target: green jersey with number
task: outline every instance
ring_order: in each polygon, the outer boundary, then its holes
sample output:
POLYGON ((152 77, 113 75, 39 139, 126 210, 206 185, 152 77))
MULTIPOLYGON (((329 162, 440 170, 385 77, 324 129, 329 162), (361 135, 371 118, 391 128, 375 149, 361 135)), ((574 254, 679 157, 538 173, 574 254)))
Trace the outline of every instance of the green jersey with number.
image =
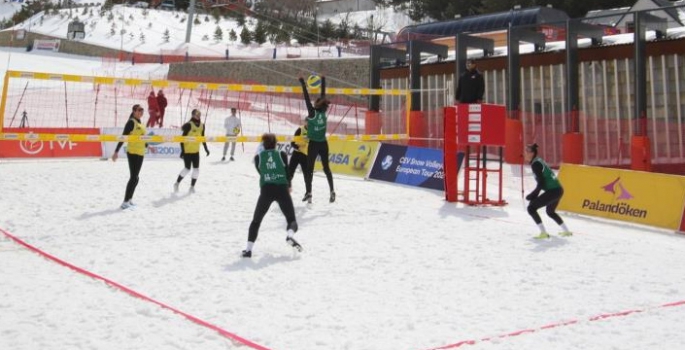
POLYGON ((288 185, 288 182, 286 168, 282 158, 281 159, 280 151, 275 149, 271 150, 264 150, 259 155, 260 184, 260 188, 266 184, 271 184, 288 185))
POLYGON ((309 140, 314 141, 321 142, 326 141, 326 137, 327 119, 325 112, 320 111, 316 111, 314 118, 308 119, 307 122, 308 136, 309 140))

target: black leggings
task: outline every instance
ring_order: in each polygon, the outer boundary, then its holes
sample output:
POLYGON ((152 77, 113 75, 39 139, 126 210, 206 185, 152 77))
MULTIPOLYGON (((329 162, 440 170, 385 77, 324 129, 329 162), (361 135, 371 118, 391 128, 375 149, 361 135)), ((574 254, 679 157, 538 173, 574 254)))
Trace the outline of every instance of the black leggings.
POLYGON ((333 177, 330 169, 329 162, 329 149, 327 141, 317 142, 319 141, 309 141, 308 148, 308 160, 307 164, 308 176, 308 180, 311 185, 312 182, 315 162, 318 155, 319 156, 322 164, 323 170, 327 178, 330 191, 333 192, 334 190, 333 177))
POLYGON ((539 208, 546 207, 546 213, 551 218, 559 225, 563 224, 563 221, 559 215, 555 211, 563 194, 563 188, 560 187, 543 192, 543 194, 530 201, 527 210, 530 216, 532 217, 536 224, 540 224, 542 221, 537 211, 539 208))
POLYGON ((143 162, 144 156, 128 153, 127 152, 128 166, 129 164, 130 177, 126 187, 124 202, 128 201, 132 199, 134 192, 139 181, 139 174, 141 170, 143 162))
POLYGON ((287 185, 264 184, 261 189, 260 193, 254 213, 253 219, 250 225, 248 239, 249 242, 255 242, 258 236, 259 228, 264 217, 273 202, 277 202, 287 221, 287 229, 293 229, 296 233, 297 229, 297 225, 294 208, 291 196, 287 185))
POLYGON ((311 194, 311 181, 309 178, 307 168, 308 157, 304 153, 297 151, 293 151, 289 162, 288 171, 288 177, 291 181, 293 177, 298 165, 300 166, 302 171, 305 183, 306 192, 311 194))

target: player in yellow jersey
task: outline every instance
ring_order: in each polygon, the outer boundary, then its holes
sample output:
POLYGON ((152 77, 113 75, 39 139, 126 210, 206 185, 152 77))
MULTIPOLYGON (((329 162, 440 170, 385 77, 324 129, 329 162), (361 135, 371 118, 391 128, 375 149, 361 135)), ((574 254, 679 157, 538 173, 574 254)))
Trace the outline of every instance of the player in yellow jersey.
POLYGON ((292 154, 290 158, 288 169, 288 179, 292 181, 293 177, 298 165, 299 165, 303 174, 304 182, 305 182, 306 194, 302 201, 307 201, 311 204, 311 198, 312 182, 308 175, 308 170, 307 166, 308 161, 307 154, 308 143, 307 136, 307 126, 306 122, 296 130, 294 136, 302 136, 304 140, 296 142, 295 141, 291 142, 292 154))
MULTIPOLYGON (((178 192, 180 183, 183 179, 190 171, 192 164, 192 169, 190 193, 195 193, 195 185, 199 176, 200 169, 199 171, 200 158, 199 154, 200 146, 199 142, 181 142, 181 157, 184 162, 184 167, 179 174, 175 183, 174 184, 174 192, 178 192)), ((182 126, 183 136, 189 136, 194 137, 205 136, 205 127, 201 120, 201 112, 195 108, 191 113, 191 120, 186 123, 182 126)), ((210 154, 206 142, 202 142, 207 156, 210 154)))
MULTIPOLYGON (((147 146, 146 142, 128 142, 126 149, 130 175, 126 188, 124 202, 120 205, 121 209, 133 208, 134 204, 131 200, 135 190, 139 181, 139 174, 141 170, 143 161, 147 146)), ((132 107, 132 111, 121 135, 133 135, 142 136, 146 134, 146 129, 141 120, 144 110, 138 103, 132 107)), ((124 143, 119 141, 112 156, 112 161, 118 160, 118 153, 124 143)))

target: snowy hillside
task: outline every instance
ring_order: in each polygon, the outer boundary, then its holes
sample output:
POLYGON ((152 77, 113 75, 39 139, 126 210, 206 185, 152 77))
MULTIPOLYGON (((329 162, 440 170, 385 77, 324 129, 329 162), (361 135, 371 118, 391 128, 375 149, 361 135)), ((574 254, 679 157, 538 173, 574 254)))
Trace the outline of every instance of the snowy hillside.
MULTIPOLYGON (((225 56, 227 49, 233 57, 272 58, 274 47, 281 48, 277 54, 278 58, 286 56, 286 50, 283 44, 276 46, 272 43, 243 45, 240 41, 240 35, 242 28, 235 20, 222 18, 218 21, 206 14, 197 14, 194 23, 189 43, 185 43, 187 27, 187 14, 183 12, 135 8, 116 4, 112 10, 100 16, 100 6, 64 9, 54 12, 36 14, 29 20, 14 27, 66 39, 69 24, 75 17, 84 22, 86 34, 83 42, 95 45, 131 52, 154 54, 169 52, 199 56, 225 56), (236 35, 238 40, 230 40, 229 35, 232 30, 236 35)), ((344 15, 320 16, 320 21, 330 20, 335 24, 344 19, 363 28, 372 28, 388 32, 395 32, 410 22, 406 15, 396 14, 391 8, 374 11, 361 11, 344 15)), ((318 48, 313 44, 301 48, 294 40, 291 45, 296 46, 300 57, 317 57, 323 52, 334 53, 331 47, 335 45, 330 43, 324 45, 321 38, 322 45, 318 48)), ((252 18, 248 18, 245 25, 250 31, 254 31, 257 21, 252 18)))

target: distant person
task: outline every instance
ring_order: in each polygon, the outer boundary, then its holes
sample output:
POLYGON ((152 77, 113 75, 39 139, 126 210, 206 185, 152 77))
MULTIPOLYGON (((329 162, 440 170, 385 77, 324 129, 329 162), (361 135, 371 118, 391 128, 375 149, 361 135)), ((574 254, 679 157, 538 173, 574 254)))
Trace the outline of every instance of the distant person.
MULTIPOLYGON (((129 141, 127 145, 126 152, 128 161, 130 176, 126 188, 124 200, 120 207, 122 209, 127 209, 135 206, 132 200, 135 190, 139 181, 139 174, 141 170, 147 146, 145 142, 139 141, 133 142, 129 141)), ((145 135, 146 129, 142 124, 141 120, 144 110, 138 103, 132 107, 132 111, 121 135, 140 136, 145 135)), ((118 153, 124 143, 119 141, 111 158, 113 162, 118 159, 118 153)))
POLYGON ((291 141, 292 154, 290 158, 288 169, 288 178, 291 182, 298 165, 299 165, 303 174, 306 192, 304 200, 311 203, 311 191, 312 189, 311 180, 308 175, 309 173, 307 168, 308 164, 307 150, 308 146, 307 134, 307 126, 306 122, 295 130, 294 136, 299 136, 304 137, 302 141, 291 141))
MULTIPOLYGON (((241 128, 241 123, 239 119, 236 115, 236 108, 231 108, 231 115, 225 118, 224 125, 226 132, 226 136, 230 137, 234 137, 240 134, 241 128)), ((230 161, 234 161, 234 155, 237 142, 233 141, 229 142, 228 141, 224 144, 222 161, 225 161, 227 152, 228 151, 229 143, 231 144, 230 161)))
MULTIPOLYGON (((308 140, 309 140, 307 153, 308 157, 307 167, 309 184, 312 184, 314 167, 318 155, 323 166, 323 170, 326 175, 330 192, 329 202, 334 202, 336 198, 336 194, 334 190, 333 176, 329 164, 329 146, 326 137, 327 121, 327 117, 326 113, 331 102, 325 98, 325 92, 326 86, 325 81, 325 77, 321 76, 321 94, 312 105, 304 78, 300 77, 299 81, 302 87, 304 97, 308 112, 307 123, 308 140)), ((312 195, 311 190, 305 194, 303 201, 307 201, 311 202, 312 195)))
POLYGON ((544 161, 542 158, 538 157, 538 144, 527 145, 525 152, 525 159, 531 166, 537 185, 535 189, 524 198, 530 202, 527 209, 528 212, 540 230, 540 234, 533 238, 540 239, 546 239, 550 237, 546 230, 537 210, 546 206, 546 213, 551 218, 561 227, 560 235, 565 237, 572 235, 560 216, 555 212, 564 191, 561 184, 554 173, 544 161), (541 190, 545 193, 540 195, 541 190))
MULTIPOLYGON (((195 185, 199 176, 200 155, 199 157, 200 145, 198 142, 181 142, 181 157, 184 162, 184 167, 179 174, 175 183, 174 184, 174 192, 178 192, 180 183, 183 179, 190 171, 192 166, 190 193, 195 193, 195 185)), ((191 113, 191 120, 185 123, 182 127, 182 136, 187 136, 194 137, 205 136, 205 127, 203 123, 201 123, 201 112, 195 108, 191 113)), ((202 142, 207 156, 210 154, 206 142, 202 142)))
POLYGON ((287 225, 286 243, 301 252, 302 247, 293 237, 298 230, 293 202, 290 193, 290 183, 286 171, 288 164, 287 154, 283 151, 276 150, 276 135, 267 133, 262 135, 262 139, 260 151, 254 158, 254 162, 257 170, 260 176, 260 194, 257 202, 252 221, 249 227, 248 238, 246 249, 242 251, 242 258, 251 258, 254 244, 258 236, 260 226, 263 219, 273 202, 277 202, 286 219, 287 225))
POLYGON ((148 127, 154 127, 154 125, 158 122, 159 114, 159 106, 154 91, 151 91, 148 97, 148 109, 149 117, 148 121, 146 125, 148 127))
POLYGON ((159 114, 158 123, 160 128, 164 127, 163 126, 165 111, 168 104, 167 98, 165 96, 163 92, 163 90, 159 90, 157 94, 157 102, 159 109, 159 114))
POLYGON ((477 69, 476 61, 469 59, 466 64, 467 71, 463 73, 459 79, 456 95, 457 103, 481 103, 483 99, 485 88, 484 78, 477 69))

